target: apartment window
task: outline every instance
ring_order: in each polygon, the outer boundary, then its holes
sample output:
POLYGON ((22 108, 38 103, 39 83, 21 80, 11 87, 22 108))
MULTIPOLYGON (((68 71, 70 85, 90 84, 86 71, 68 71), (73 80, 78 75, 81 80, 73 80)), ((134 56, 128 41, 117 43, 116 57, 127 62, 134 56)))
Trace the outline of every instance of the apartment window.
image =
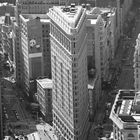
POLYGON ((100 42, 100 45, 103 45, 103 42, 100 42))
POLYGON ((78 103, 75 103, 75 107, 79 106, 78 105, 78 103))
POLYGON ((104 38, 101 36, 100 39, 101 40, 104 38))
POLYGON ((75 48, 75 43, 74 41, 73 47, 75 48))

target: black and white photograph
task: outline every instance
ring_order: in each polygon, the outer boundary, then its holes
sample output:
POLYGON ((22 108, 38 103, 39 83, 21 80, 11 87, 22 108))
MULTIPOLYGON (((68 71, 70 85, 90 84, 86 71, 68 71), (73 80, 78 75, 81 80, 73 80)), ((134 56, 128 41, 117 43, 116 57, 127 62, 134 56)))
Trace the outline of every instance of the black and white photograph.
POLYGON ((0 0, 0 140, 140 140, 140 0, 0 0))

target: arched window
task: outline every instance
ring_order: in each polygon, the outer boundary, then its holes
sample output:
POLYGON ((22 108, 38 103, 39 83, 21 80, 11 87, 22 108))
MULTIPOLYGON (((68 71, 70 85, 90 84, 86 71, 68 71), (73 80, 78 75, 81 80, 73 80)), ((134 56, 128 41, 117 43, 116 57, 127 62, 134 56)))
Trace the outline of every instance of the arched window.
POLYGON ((131 133, 130 134, 129 132, 128 137, 136 137, 131 133))

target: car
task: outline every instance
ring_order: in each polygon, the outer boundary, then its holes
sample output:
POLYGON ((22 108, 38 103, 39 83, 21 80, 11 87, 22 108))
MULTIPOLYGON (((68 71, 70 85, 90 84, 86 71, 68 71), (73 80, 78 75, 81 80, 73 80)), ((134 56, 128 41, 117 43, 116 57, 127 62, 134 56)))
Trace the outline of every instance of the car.
POLYGON ((24 102, 24 100, 21 96, 20 99, 19 97, 20 101, 24 102))
POLYGON ((5 117, 8 121, 9 118, 7 113, 5 113, 5 117))
POLYGON ((107 108, 106 112, 106 116, 109 116, 109 112, 107 108))
POLYGON ((3 111, 6 112, 6 107, 3 107, 3 111))
POLYGON ((111 108, 111 102, 107 102, 106 104, 106 108, 109 109, 111 108))
POLYGON ((17 120, 19 120, 19 116, 18 115, 16 116, 17 120))
POLYGON ((15 114, 17 120, 19 120, 19 116, 16 110, 13 110, 13 111, 15 114))

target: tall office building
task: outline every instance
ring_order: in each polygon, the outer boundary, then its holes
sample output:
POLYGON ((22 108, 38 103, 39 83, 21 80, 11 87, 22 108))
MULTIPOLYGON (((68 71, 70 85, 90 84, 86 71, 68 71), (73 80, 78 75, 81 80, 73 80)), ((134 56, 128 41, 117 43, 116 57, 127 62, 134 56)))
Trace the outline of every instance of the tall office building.
POLYGON ((1 92, 2 86, 2 81, 1 83, 2 75, 2 70, 3 72, 2 68, 3 54, 0 50, 0 139, 3 139, 3 119, 2 106, 2 90, 1 92))
POLYGON ((134 64, 133 66, 134 68, 134 86, 135 90, 138 90, 136 91, 140 90, 140 35, 139 33, 137 40, 136 38, 136 43, 134 55, 134 62, 133 60, 134 64))
POLYGON ((8 59, 9 57, 10 62, 13 61, 13 49, 12 34, 12 22, 15 21, 15 18, 10 16, 10 14, 8 13, 5 14, 4 24, 2 24, 2 27, 0 33, 2 37, 1 40, 2 41, 1 46, 2 47, 4 52, 7 54, 8 54, 8 59))
POLYGON ((113 105, 112 108, 110 115, 110 119, 112 120, 113 124, 113 139, 116 140, 139 140, 140 132, 140 123, 139 125, 140 119, 140 92, 136 92, 135 90, 131 90, 127 89, 128 90, 119 90, 118 94, 117 94, 113 105))
POLYGON ((12 35, 13 49, 13 61, 16 68, 15 67, 15 71, 16 83, 19 88, 22 84, 22 65, 21 61, 22 63, 21 56, 22 56, 21 53, 20 37, 20 29, 17 23, 16 22, 12 22, 12 35))
POLYGON ((88 85, 87 62, 87 47, 86 42, 87 38, 85 22, 86 22, 86 9, 80 6, 76 6, 73 4, 70 6, 65 7, 61 6, 55 6, 49 10, 48 16, 49 16, 51 20, 50 31, 51 54, 52 76, 53 86, 52 91, 53 113, 53 125, 60 140, 86 140, 88 128, 89 128, 88 115, 88 85))
POLYGON ((51 77, 51 65, 49 37, 49 32, 50 28, 49 23, 50 25, 50 20, 48 19, 46 14, 42 15, 44 14, 22 14, 24 15, 20 15, 21 25, 21 54, 22 72, 21 70, 22 75, 23 87, 24 88, 26 93, 28 94, 34 91, 35 87, 35 81, 38 77, 43 76, 51 77))
POLYGON ((52 80, 47 78, 43 79, 39 79, 35 80, 37 81, 37 100, 40 106, 40 110, 43 118, 45 121, 45 122, 50 123, 52 123, 52 118, 53 120, 52 115, 52 80))
MULTIPOLYGON (((22 63, 22 56, 21 51, 22 53, 21 46, 21 28, 20 19, 19 15, 22 14, 45 14, 49 11, 47 10, 54 5, 66 5, 68 3, 74 2, 78 3, 80 1, 78 0, 46 0, 16 0, 16 4, 15 11, 16 22, 13 25, 13 39, 14 45, 13 43, 15 50, 15 57, 16 73, 16 78, 17 84, 20 88, 23 84, 22 83, 23 80, 22 69, 21 61, 22 63)), ((45 41, 48 42, 49 42, 47 38, 45 39, 43 39, 43 44, 45 44, 45 41)), ((47 47, 49 44, 47 43, 47 47)), ((46 56, 47 58, 47 53, 46 56)), ((50 57, 49 55, 48 57, 50 57)), ((48 78, 50 78, 49 76, 48 78)), ((45 56, 45 53, 44 54, 45 56)))
POLYGON ((82 4, 83 7, 86 7, 87 11, 87 18, 86 25, 88 38, 87 39, 87 47, 88 49, 87 54, 88 58, 88 62, 89 80, 90 89, 92 89, 91 87, 93 87, 94 92, 95 90, 95 94, 93 95, 95 100, 93 103, 99 103, 101 92, 101 83, 104 81, 108 81, 110 73, 109 72, 110 63, 114 56, 115 51, 116 49, 115 44, 114 46, 116 39, 115 41, 114 37, 116 34, 115 30, 117 30, 116 27, 116 9, 114 8, 101 8, 97 7, 91 8, 90 5, 87 4, 87 5, 82 4))

